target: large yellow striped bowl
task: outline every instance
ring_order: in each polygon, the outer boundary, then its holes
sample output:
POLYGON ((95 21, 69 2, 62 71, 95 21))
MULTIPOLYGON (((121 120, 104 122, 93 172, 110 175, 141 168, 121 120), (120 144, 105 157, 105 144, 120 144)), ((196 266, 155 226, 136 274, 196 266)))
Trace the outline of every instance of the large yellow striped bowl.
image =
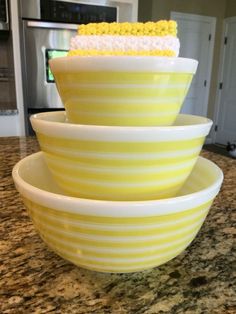
POLYGON ((199 157, 194 169, 178 196, 178 197, 162 200, 131 202, 117 202, 82 199, 65 196, 53 179, 44 161, 43 154, 39 152, 23 159, 13 168, 13 176, 17 190, 21 195, 36 228, 44 241, 59 255, 77 265, 93 270, 104 272, 134 272, 158 266, 177 256, 191 243, 201 227, 213 201, 219 190, 223 179, 222 171, 213 163, 203 158, 199 157))
POLYGON ((66 122, 66 115, 64 111, 36 114, 31 117, 32 126, 36 133, 42 150, 45 154, 46 161, 56 181, 64 191, 73 196, 85 198, 111 200, 146 200, 173 197, 181 187, 190 173, 196 161, 205 138, 211 127, 212 121, 203 117, 187 115, 179 115, 174 126, 164 127, 132 127, 98 126, 71 124, 66 122))
POLYGON ((136 126, 149 126, 172 125, 176 117, 180 110, 188 90, 197 67, 198 61, 185 58, 155 57, 113 56, 102 56, 88 57, 74 56, 70 57, 57 58, 50 61, 50 67, 54 75, 58 90, 64 104, 68 116, 68 120, 72 123, 99 125, 136 126))

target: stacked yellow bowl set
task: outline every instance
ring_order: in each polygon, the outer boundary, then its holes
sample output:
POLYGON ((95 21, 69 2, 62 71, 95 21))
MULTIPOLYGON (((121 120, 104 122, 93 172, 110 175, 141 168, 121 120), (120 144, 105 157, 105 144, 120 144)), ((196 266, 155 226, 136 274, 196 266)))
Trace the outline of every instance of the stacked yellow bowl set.
POLYGON ((50 64, 58 89, 66 110, 36 114, 31 117, 31 123, 35 131, 42 151, 27 157, 19 162, 13 169, 13 176, 17 190, 21 195, 36 228, 44 241, 59 255, 77 265, 89 269, 104 272, 134 272, 154 267, 163 264, 178 255, 192 242, 202 225, 213 201, 220 189, 223 178, 222 171, 213 163, 199 156, 205 139, 211 129, 212 121, 204 117, 180 114, 179 113, 197 68, 197 60, 178 58, 179 46, 176 21, 160 21, 143 23, 103 23, 82 25, 78 27, 78 35, 72 38, 70 50, 67 57, 52 59, 50 64))

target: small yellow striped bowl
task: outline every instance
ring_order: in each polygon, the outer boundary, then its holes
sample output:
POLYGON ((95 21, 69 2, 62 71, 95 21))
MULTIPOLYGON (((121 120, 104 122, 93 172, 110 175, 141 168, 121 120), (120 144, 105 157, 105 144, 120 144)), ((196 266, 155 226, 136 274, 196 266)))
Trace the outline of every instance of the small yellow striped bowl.
POLYGON ((151 126, 172 125, 176 117, 180 110, 192 80, 197 68, 198 62, 194 59, 147 56, 138 57, 136 56, 91 56, 89 57, 74 56, 70 57, 57 58, 50 60, 50 67, 54 75, 58 90, 67 112, 69 122, 74 123, 94 125, 139 126, 151 126))
POLYGON ((104 272, 134 272, 158 266, 170 260, 178 255, 192 242, 202 225, 213 201, 219 191, 223 178, 222 171, 213 163, 199 156, 193 171, 177 197, 163 200, 132 202, 117 202, 93 200, 75 198, 64 195, 53 179, 45 163, 42 151, 22 159, 13 169, 13 178, 17 189, 21 195, 33 222, 41 237, 52 250, 65 259, 75 264, 88 269, 104 272))
POLYGON ((146 200, 171 197, 175 195, 184 183, 191 171, 201 150, 204 140, 210 129, 212 121, 203 117, 187 115, 179 115, 174 126, 164 127, 134 127, 98 126, 71 124, 66 122, 66 115, 64 111, 42 113, 31 116, 31 122, 40 144, 41 149, 44 153, 48 166, 56 181, 64 191, 72 196, 92 199, 115 200, 146 200))

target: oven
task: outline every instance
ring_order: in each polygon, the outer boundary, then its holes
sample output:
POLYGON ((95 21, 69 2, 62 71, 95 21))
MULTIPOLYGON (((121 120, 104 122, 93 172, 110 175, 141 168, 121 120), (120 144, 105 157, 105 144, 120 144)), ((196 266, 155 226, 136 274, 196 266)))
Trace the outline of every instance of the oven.
POLYGON ((92 22, 96 22, 131 21, 135 21, 137 17, 137 1, 128 0, 114 1, 107 1, 99 0, 89 1, 63 0, 20 0, 20 8, 19 8, 21 20, 21 45, 23 89, 25 112, 26 134, 33 134, 29 121, 29 116, 34 113, 53 110, 59 110, 63 108, 63 104, 57 91, 53 76, 49 67, 49 59, 66 55, 68 51, 71 37, 75 35, 77 30, 78 24, 84 24, 92 22))

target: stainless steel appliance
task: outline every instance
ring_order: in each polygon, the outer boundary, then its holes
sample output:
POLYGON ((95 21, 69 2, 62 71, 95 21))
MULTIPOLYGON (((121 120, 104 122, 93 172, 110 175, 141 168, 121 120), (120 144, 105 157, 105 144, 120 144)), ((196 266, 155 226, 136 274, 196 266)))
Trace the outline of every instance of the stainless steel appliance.
POLYGON ((0 0, 0 31, 8 31, 9 29, 9 15, 8 4, 8 0, 0 0))
POLYGON ((99 0, 85 0, 81 1, 75 0, 20 0, 20 6, 19 10, 21 19, 21 30, 22 44, 21 51, 22 59, 24 99, 26 120, 26 129, 29 135, 32 132, 29 121, 28 116, 36 112, 54 110, 64 108, 57 91, 53 76, 48 65, 49 59, 65 55, 69 48, 71 37, 76 34, 78 24, 85 24, 91 22, 98 22, 105 21, 109 22, 116 21, 130 21, 135 19, 135 9, 137 15, 137 8, 133 8, 136 0, 107 1, 99 0))

